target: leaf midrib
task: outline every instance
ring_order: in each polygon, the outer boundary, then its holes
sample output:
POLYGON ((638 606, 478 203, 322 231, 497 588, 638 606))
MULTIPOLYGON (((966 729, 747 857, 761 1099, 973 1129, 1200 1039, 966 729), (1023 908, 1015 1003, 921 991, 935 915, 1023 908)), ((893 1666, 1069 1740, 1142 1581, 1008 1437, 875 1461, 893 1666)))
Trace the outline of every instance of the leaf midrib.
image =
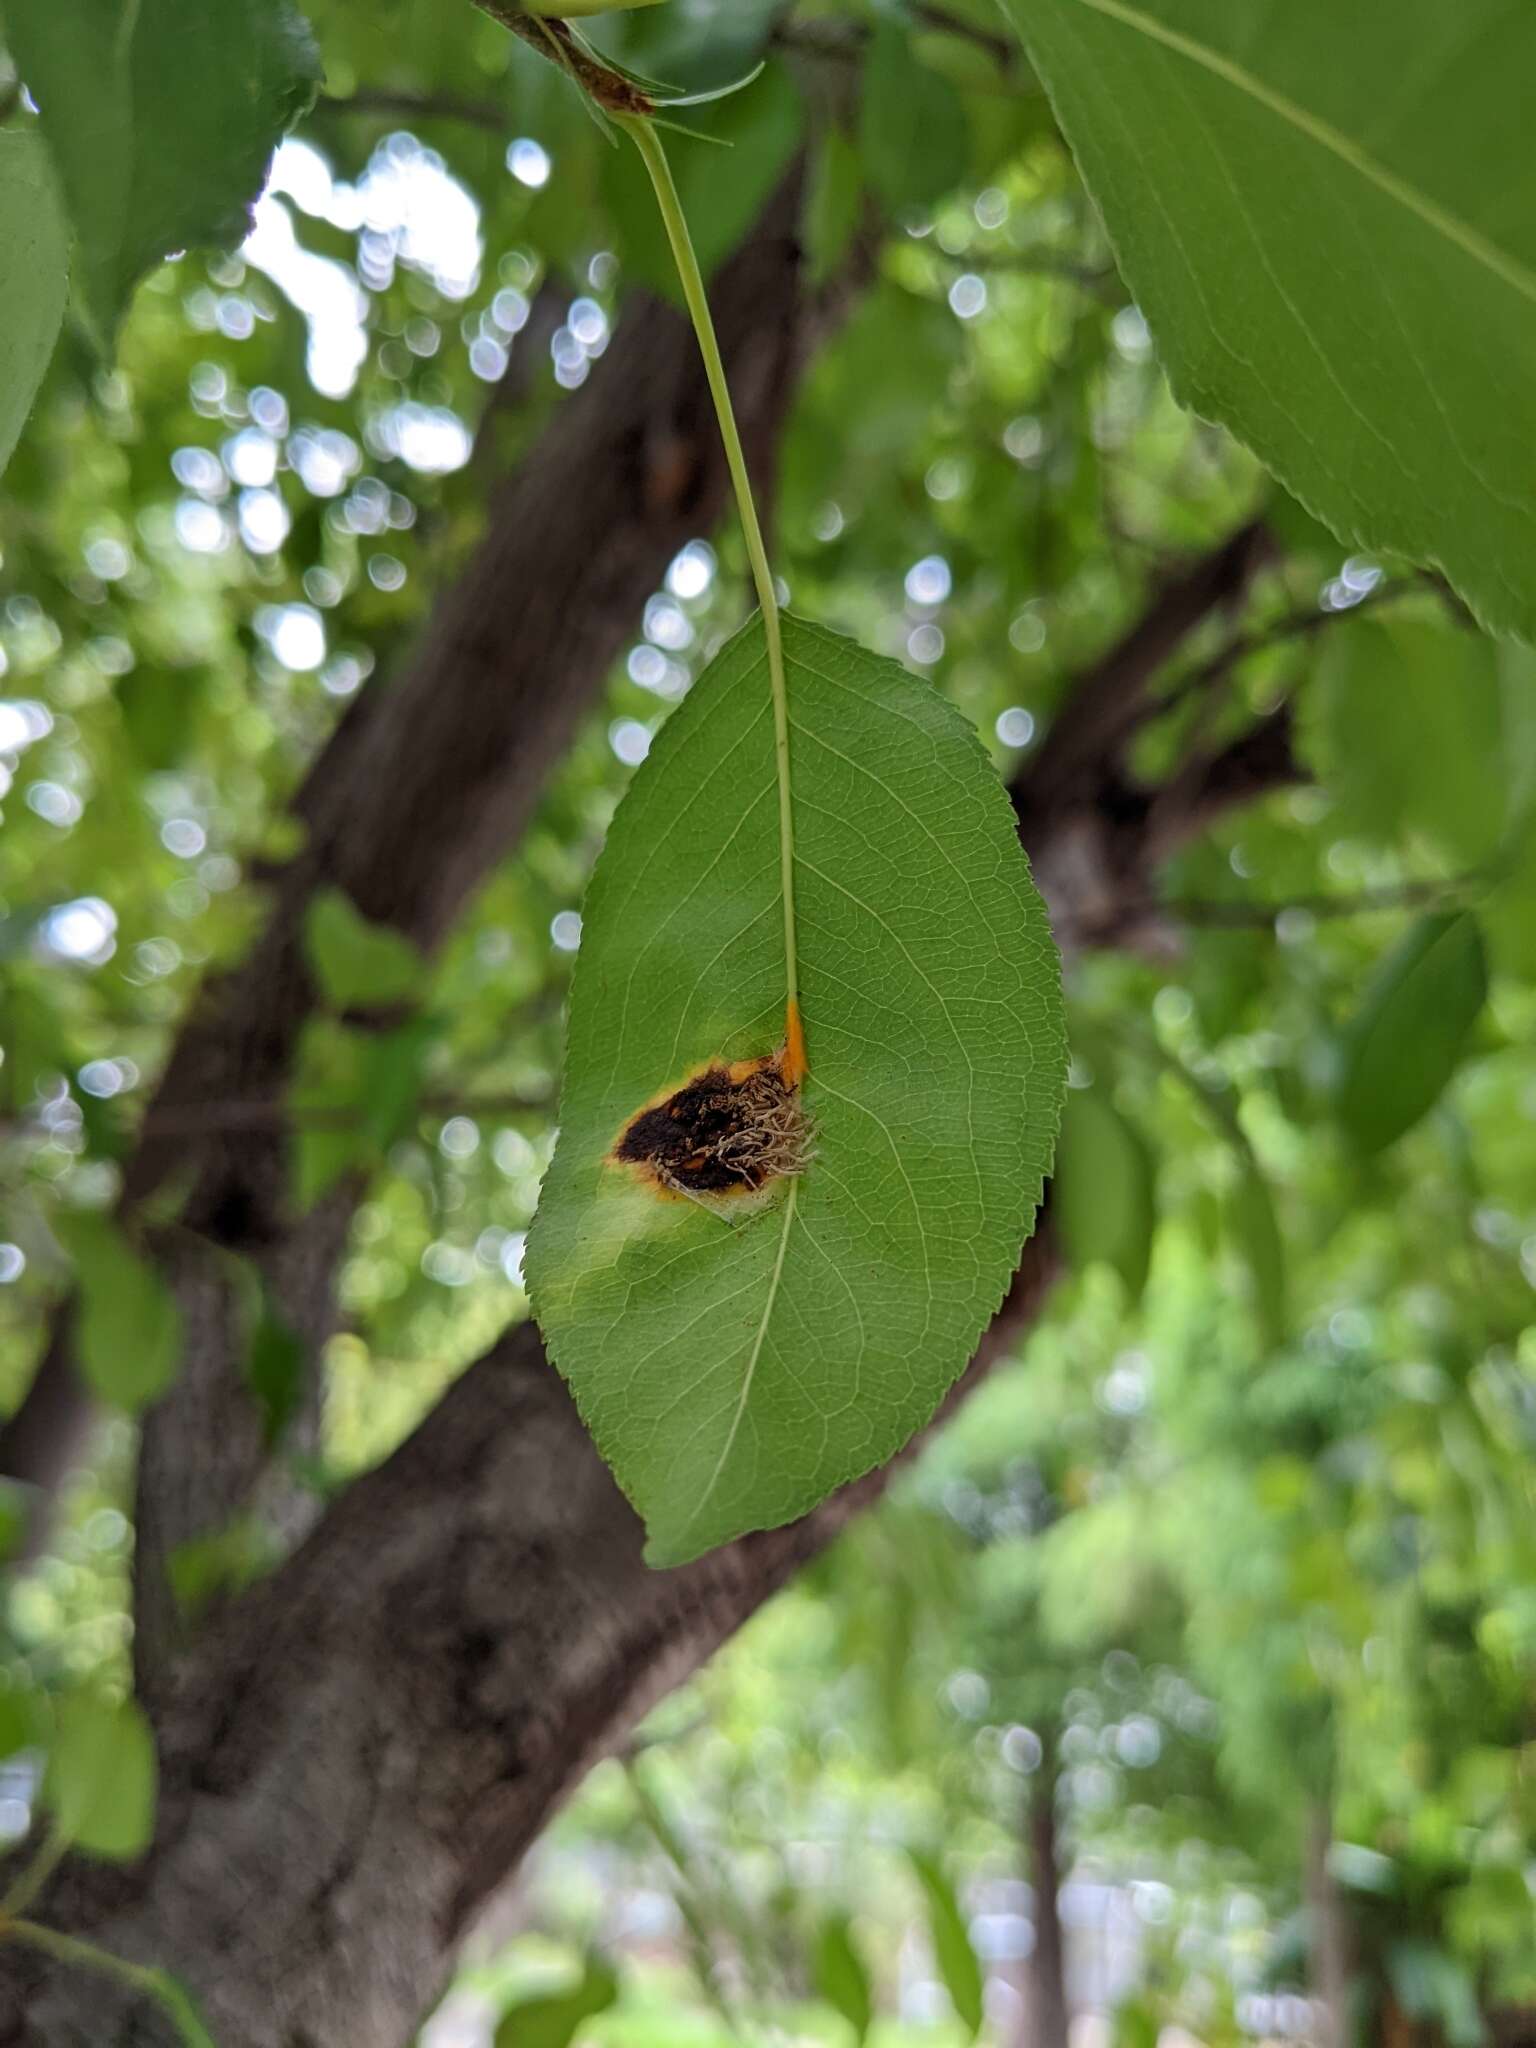
POLYGON ((797 1181, 790 1177, 784 1204, 784 1217, 779 1246, 770 1278, 763 1310, 747 1364, 732 1420, 712 1473, 693 1511, 679 1536, 679 1543, 684 1540, 713 1497, 733 1450, 747 1406, 757 1367, 781 1287, 789 1240, 796 1211, 797 1181))
POLYGON ((1332 125, 1260 80, 1231 58, 1121 0, 1076 0, 1076 4, 1117 22, 1176 53, 1271 112, 1369 182, 1521 296, 1536 306, 1536 275, 1474 228, 1371 156, 1332 125))

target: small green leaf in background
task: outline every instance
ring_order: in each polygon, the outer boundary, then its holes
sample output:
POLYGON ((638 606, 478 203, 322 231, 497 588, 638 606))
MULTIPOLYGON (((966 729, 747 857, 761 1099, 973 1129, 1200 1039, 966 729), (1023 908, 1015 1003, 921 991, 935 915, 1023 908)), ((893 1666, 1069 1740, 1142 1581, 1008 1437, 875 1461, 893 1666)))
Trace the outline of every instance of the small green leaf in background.
POLYGON ((9 52, 38 106, 76 238, 78 283, 85 310, 102 342, 110 340, 137 278, 164 257, 195 245, 234 246, 244 235, 273 150, 289 123, 312 102, 320 77, 319 58, 303 18, 287 0, 224 0, 215 10, 200 0, 146 0, 127 11, 115 0, 7 0, 5 19, 9 52))
POLYGON ((1052 1184, 1052 1214, 1071 1263, 1081 1268, 1102 1261, 1119 1274, 1131 1304, 1140 1299, 1148 1273, 1155 1223, 1155 1177, 1152 1156, 1140 1133, 1098 1089, 1072 1089, 1066 1096, 1052 1184))
POLYGON ((804 212, 804 236, 812 284, 822 285, 836 272, 851 244, 859 223, 863 193, 863 170, 859 154, 837 124, 830 121, 819 133, 811 158, 804 212))
POLYGON ((860 108, 860 150, 871 185, 893 214, 916 212, 942 198, 965 178, 970 158, 969 132, 963 103, 951 81, 916 60, 905 29, 894 19, 884 18, 876 22, 864 67, 860 108))
POLYGON ((1508 866, 1480 908, 1495 969, 1527 981, 1536 981, 1536 845, 1536 817, 1526 818, 1516 840, 1508 866))
POLYGON ((1268 1183, 1251 1155, 1244 1162, 1227 1203, 1227 1227, 1233 1242, 1248 1271, 1256 1314, 1267 1343, 1274 1349, 1286 1343, 1290 1333, 1285 1249, 1268 1183))
POLYGON ((515 2004, 504 2011, 495 2032, 493 2048, 574 2048, 586 2021, 611 2008, 618 1999, 618 1980, 612 1969, 597 1956, 590 1956, 580 1981, 565 1991, 536 1995, 515 2004))
POLYGON ((215 1600, 238 1591, 256 1581, 276 1560, 276 1546, 272 1535, 254 1517, 242 1516, 225 1526, 176 1545, 168 1554, 167 1575, 180 1615, 189 1623, 198 1620, 215 1600))
POLYGON ((194 666, 145 664, 117 680, 115 698, 128 740, 137 761, 152 772, 171 768, 186 758, 197 742, 209 693, 209 672, 194 666))
POLYGON ((957 2016, 972 2041, 979 2034, 984 2016, 984 1976, 957 1896, 937 1857, 912 1849, 910 1859, 926 1895, 930 1936, 935 1962, 957 2016))
POLYGON ((251 1329, 246 1356, 246 1379, 262 1410, 267 1441, 273 1444, 281 1438, 298 1405, 304 1383, 305 1349, 301 1340, 286 1321, 268 1290, 262 1287, 258 1312, 251 1329))
POLYGON ((353 1029, 328 1016, 311 1019, 303 1034, 288 1106, 295 1130, 293 1153, 295 1200, 305 1214, 348 1172, 378 1165, 391 1144, 409 1127, 420 1095, 426 1054, 442 1027, 439 1018, 416 1017, 392 1032, 353 1029))
POLYGON ((74 1262, 78 1298, 74 1309, 73 1334, 75 1356, 85 1380, 102 1399, 134 1412, 166 1392, 175 1378, 181 1353, 182 1319, 176 1300, 163 1274, 131 1244, 119 1226, 104 1214, 65 1211, 54 1219, 54 1229, 74 1262))
POLYGON ((30 1521, 31 1490, 22 1481, 0 1478, 0 1567, 14 1558, 22 1548, 30 1521))
POLYGON ((1488 626, 1536 638, 1536 495, 1530 488, 1529 450, 1536 444, 1536 157, 1529 136, 1530 79, 1536 70, 1536 9, 1497 0, 1405 0, 1391 11, 1392 46, 1417 58, 1394 73, 1387 101, 1379 12, 1310 0, 1007 0, 1183 404, 1232 428, 1307 507, 1347 540, 1440 567, 1488 626))
POLYGON ((63 317, 68 287, 68 232, 44 144, 35 131, 0 131, 0 472, 9 460, 50 360, 63 317))
POLYGON ((818 1929, 812 1961, 813 1982, 819 1997, 841 2015, 851 2026, 858 2048, 863 2048, 874 2016, 873 1992, 868 1969, 853 1939, 850 1923, 846 1915, 834 1913, 826 1918, 818 1929))
POLYGON ((1479 926, 1469 913, 1428 915, 1417 922, 1383 963, 1345 1034, 1336 1112, 1345 1131, 1361 1153, 1373 1153, 1396 1141, 1435 1104, 1455 1072, 1487 995, 1487 969, 1479 926))
POLYGON ((11 1685, 0 1693, 0 1760, 11 1757, 39 1741, 40 1695, 20 1690, 11 1685))
POLYGON ((811 1068, 803 1093, 814 1154, 799 1177, 779 1177, 739 1221, 657 1188, 607 1156, 640 1109, 717 1063, 772 1056, 784 1038, 785 967, 773 727, 760 620, 729 641, 662 729, 615 817, 588 894, 574 981, 560 1136, 527 1245, 526 1274, 541 1330, 606 1460, 647 1521, 652 1563, 679 1563, 748 1530, 786 1522, 895 1452, 931 1415, 1001 1301, 1031 1227, 1057 1124, 1065 1064, 1058 963, 1005 793, 973 730, 930 685, 839 637, 792 617, 784 620, 801 998, 811 1068))
POLYGON ((1134 1994, 1124 1998, 1114 2007, 1111 2019, 1111 2048, 1156 2048, 1162 2032, 1162 2014, 1157 2005, 1145 1996, 1134 1994))
POLYGON ((332 888, 317 892, 310 905, 305 930, 307 949, 326 1001, 337 1010, 387 1006, 420 992, 426 970, 421 952, 396 929, 366 919, 342 891, 332 888))
POLYGON ((154 1743, 146 1718, 132 1701, 114 1702, 84 1692, 67 1695, 58 1702, 41 1793, 59 1833, 77 1850, 109 1860, 130 1860, 147 1849, 153 1833, 157 1773, 154 1743))
POLYGON ((1341 797, 1350 825, 1387 842, 1411 833, 1422 834, 1463 868, 1486 861, 1500 845, 1515 797, 1509 777, 1520 756, 1506 749, 1506 710, 1517 712, 1502 683, 1500 646, 1482 635, 1416 620, 1381 621, 1362 617, 1329 629, 1319 667, 1311 751, 1323 783, 1341 797))

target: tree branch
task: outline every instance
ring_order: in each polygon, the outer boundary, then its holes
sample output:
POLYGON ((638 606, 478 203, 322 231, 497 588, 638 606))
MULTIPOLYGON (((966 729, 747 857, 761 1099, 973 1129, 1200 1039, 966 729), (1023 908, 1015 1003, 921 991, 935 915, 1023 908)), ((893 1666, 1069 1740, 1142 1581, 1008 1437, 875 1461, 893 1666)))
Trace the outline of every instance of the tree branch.
POLYGON ((1275 558, 1275 545, 1261 521, 1244 526, 1156 591, 1132 627, 1068 686, 1038 752, 1020 769, 1009 789, 1021 830, 1060 943, 1134 943, 1147 918, 1130 907, 1149 900, 1148 877, 1164 853, 1200 826, 1189 813, 1194 791, 1149 791, 1132 780, 1125 759, 1131 739, 1159 704, 1152 685, 1169 659, 1215 613, 1237 609, 1259 570, 1275 558), (1151 814, 1158 807, 1159 846, 1152 841, 1151 814))
POLYGON ((446 119, 505 134, 511 125, 512 113, 510 107, 491 100, 479 100, 446 93, 404 91, 365 85, 346 95, 323 94, 313 108, 311 118, 353 115, 381 117, 401 117, 409 121, 446 119))
POLYGON ((1047 822, 1097 795, 1107 771, 1120 765, 1126 744, 1155 705, 1150 684, 1187 639, 1214 613, 1239 607, 1258 571, 1276 558, 1275 544, 1261 520, 1245 525, 1159 589, 1127 632, 1070 685, 1037 753, 1016 778, 1011 792, 1021 819, 1038 836, 1047 822))
MULTIPOLYGON (((521 1325, 469 1370, 395 1456, 353 1485, 299 1551, 227 1613, 192 1653, 163 1721, 162 1795, 157 1839, 147 1865, 133 1872, 71 1865, 43 1898, 35 1917, 86 1935, 122 1957, 169 1967, 190 1984, 224 2048, 288 2048, 295 2042, 345 2041, 349 2048, 396 2048, 411 2035, 471 1921, 594 1761, 621 1746, 650 1705, 688 1676, 887 1485, 901 1461, 852 1483, 798 1524, 746 1537, 676 1571, 646 1569, 639 1523, 600 1461, 531 1324, 521 1325)), ((0 2040, 9 2048, 161 2048, 152 2015, 115 2010, 103 1988, 0 1949, 0 2040)), ((1043 1225, 976 1356, 935 1417, 937 1427, 1036 1317, 1058 1269, 1048 1225, 1043 1225)))

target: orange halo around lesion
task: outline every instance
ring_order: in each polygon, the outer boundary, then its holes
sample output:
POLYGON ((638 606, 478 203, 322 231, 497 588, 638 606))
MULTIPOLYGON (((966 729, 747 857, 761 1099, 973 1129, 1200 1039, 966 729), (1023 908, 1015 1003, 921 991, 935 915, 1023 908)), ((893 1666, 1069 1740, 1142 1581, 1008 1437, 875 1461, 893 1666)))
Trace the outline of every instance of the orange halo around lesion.
POLYGON ((808 1162, 810 1131, 798 1096, 805 1069, 804 1039, 796 1006, 790 1006, 785 1043, 773 1053, 728 1062, 718 1059, 702 1061, 647 1100, 624 1122, 604 1162, 619 1169, 656 1198, 697 1202, 721 1214, 741 1215, 764 1202, 776 1181, 801 1173, 808 1162), (750 1084, 769 1075, 772 1082, 755 1089, 750 1084))

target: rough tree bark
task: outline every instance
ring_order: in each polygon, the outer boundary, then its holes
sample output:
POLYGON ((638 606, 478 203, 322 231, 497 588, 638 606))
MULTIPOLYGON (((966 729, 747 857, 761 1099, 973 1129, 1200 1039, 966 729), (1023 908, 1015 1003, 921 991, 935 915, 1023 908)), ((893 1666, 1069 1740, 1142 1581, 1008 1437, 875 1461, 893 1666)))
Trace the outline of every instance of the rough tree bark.
POLYGON ((1351 2004, 1357 1961, 1349 1906, 1330 1864, 1333 1835, 1332 1800, 1321 1796, 1306 1813, 1303 1852, 1303 1886, 1308 1922, 1308 1955, 1310 1988, 1317 2011, 1318 2048, 1348 2048, 1352 2037, 1351 2004))
MULTIPOLYGON (((449 1967, 456 1941, 583 1773, 886 1485, 890 1468, 849 1486, 801 1523, 741 1540, 675 1572, 644 1567, 642 1528, 600 1462, 531 1325, 522 1325, 469 1370, 398 1453, 351 1488, 292 1558, 221 1619, 187 1659, 162 1717, 162 1795, 156 1842, 145 1866, 126 1872, 76 1866, 36 1906, 35 1918, 86 1934, 122 1955, 172 1968, 193 1987, 223 2048, 402 2048, 449 1967)), ((48 1973, 22 1950, 0 1948, 0 2043, 49 2048, 169 2048, 174 2039, 156 2008, 82 1972, 48 1973)), ((1035 1238, 1007 1301, 951 1404, 1009 1349, 1050 1285, 1056 1259, 1046 1233, 1035 1238)))
MULTIPOLYGON (((190 1646, 175 1643, 158 1577, 167 1546, 226 1519, 262 1481, 223 1299, 192 1254, 181 1282, 195 1344, 175 1393, 148 1419, 141 1481, 140 1668, 161 1746, 163 1789, 154 1848, 129 1871, 66 1864, 37 1905, 37 1918, 185 1976, 226 2048, 401 2048, 448 1971, 460 1935, 583 1772, 882 1489, 889 1473, 870 1474, 792 1528, 750 1537, 676 1573, 645 1570, 637 1524, 592 1450, 533 1330, 514 1331, 468 1372, 402 1449, 339 1500, 278 1570, 219 1614, 190 1646)), ((193 1017, 167 1071, 159 1102, 279 1101, 298 1030, 313 1001, 298 934, 315 888, 338 883, 365 910, 430 946, 511 841, 663 568, 682 541, 711 525, 724 500, 714 435, 691 344, 671 314, 652 306, 628 323, 605 371, 566 409, 494 505, 487 540, 399 680, 357 702, 300 796, 309 844, 276 884, 272 919, 255 955, 193 1017)), ((1134 720, 1098 734, 1097 770, 1074 761, 1069 805, 1043 762, 1014 789, 1023 832, 1067 924, 1083 919, 1061 843, 1092 812, 1116 820, 1116 870, 1140 904, 1150 899, 1151 860, 1227 806, 1295 773, 1282 748, 1255 770, 1248 735, 1186 771, 1179 792, 1132 789, 1122 756, 1134 720)), ((132 1175, 136 1193, 193 1163, 192 1230, 257 1258, 312 1341, 327 1331, 351 1195, 302 1225, 286 1214, 278 1139, 170 1141, 147 1137, 132 1175)), ((832 309, 803 290, 789 192, 718 282, 718 316, 740 403, 766 461, 801 358, 832 309), (790 311, 766 330, 762 306, 790 311)), ((10 1944, 0 1947, 0 2044, 7 2048, 156 2048, 172 2039, 162 2015, 87 1972, 65 1972, 10 1944)), ((1233 599, 1263 556, 1251 536, 1204 563, 1205 603, 1191 603, 1187 577, 1155 594, 1119 656, 1119 688, 1141 702, 1151 673, 1214 608, 1233 599)), ((1043 1230, 951 1405, 1017 1340, 1049 1286, 1055 1256, 1043 1230)), ((1117 674, 1115 649, 1065 701, 1057 731, 1100 718, 1117 674)), ((63 1359, 33 1399, 57 1404, 63 1359)))

